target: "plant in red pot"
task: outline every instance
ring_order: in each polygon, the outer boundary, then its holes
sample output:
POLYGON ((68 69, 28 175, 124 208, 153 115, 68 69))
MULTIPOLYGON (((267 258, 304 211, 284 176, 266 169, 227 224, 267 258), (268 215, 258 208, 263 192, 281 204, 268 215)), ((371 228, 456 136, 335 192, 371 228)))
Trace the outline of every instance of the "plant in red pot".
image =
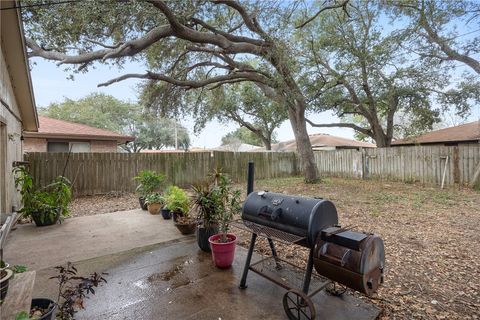
POLYGON ((212 258, 215 264, 219 268, 229 268, 233 263, 237 239, 236 235, 228 232, 229 230, 229 223, 240 210, 240 201, 239 203, 240 194, 240 190, 233 190, 231 186, 231 180, 225 174, 219 174, 217 178, 217 186, 221 201, 218 202, 217 209, 219 220, 219 227, 220 233, 211 236, 208 240, 209 241, 212 254, 212 258))

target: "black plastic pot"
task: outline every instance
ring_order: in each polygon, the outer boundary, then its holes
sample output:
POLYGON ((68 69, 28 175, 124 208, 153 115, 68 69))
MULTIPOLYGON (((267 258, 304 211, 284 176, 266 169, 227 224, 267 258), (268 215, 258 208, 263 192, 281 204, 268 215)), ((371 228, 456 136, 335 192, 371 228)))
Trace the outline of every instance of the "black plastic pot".
POLYGON ((145 203, 145 198, 143 197, 139 197, 139 202, 140 206, 142 209, 143 210, 147 210, 148 208, 146 201, 145 203))
POLYGON ((199 247, 202 251, 209 252, 211 251, 210 245, 208 239, 212 236, 218 233, 218 226, 209 226, 211 227, 198 226, 197 231, 197 243, 199 247))
POLYGON ((163 208, 161 210, 162 217, 166 220, 171 219, 172 217, 172 213, 169 209, 163 208))
POLYGON ((45 298, 34 298, 36 299, 32 299, 31 305, 31 309, 35 308, 48 309, 48 313, 47 311, 43 316, 37 319, 39 320, 54 320, 57 311, 57 307, 56 303, 52 300, 45 298))
POLYGON ((38 227, 54 225, 58 222, 60 215, 60 211, 58 210, 56 215, 52 217, 51 217, 43 212, 33 212, 31 216, 35 223, 38 227))
POLYGON ((9 281, 13 278, 13 271, 9 269, 4 269, 0 271, 0 300, 4 300, 7 294, 9 285, 9 281))

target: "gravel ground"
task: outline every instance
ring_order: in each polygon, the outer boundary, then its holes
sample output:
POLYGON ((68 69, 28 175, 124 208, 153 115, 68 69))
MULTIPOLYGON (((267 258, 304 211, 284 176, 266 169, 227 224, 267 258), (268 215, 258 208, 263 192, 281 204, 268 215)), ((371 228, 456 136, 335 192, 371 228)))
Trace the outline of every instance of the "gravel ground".
MULTIPOLYGON (((309 196, 321 196, 334 202, 339 213, 339 221, 343 226, 354 225, 356 230, 375 232, 384 239, 386 250, 386 271, 385 284, 374 297, 368 298, 353 292, 348 292, 373 302, 383 309, 381 319, 480 319, 480 192, 467 189, 440 190, 436 188, 404 183, 339 179, 324 179, 323 183, 314 185, 304 184, 301 178, 282 179, 257 181, 255 189, 309 196)), ((101 196, 84 197, 75 199, 71 206, 73 216, 96 214, 138 208, 137 197, 133 194, 112 194, 101 196)), ((277 249, 280 256, 294 262, 300 266, 304 266, 307 259, 307 250, 301 247, 278 244, 277 249)), ((269 254, 268 243, 261 239, 256 251, 262 254, 269 254)), ((245 232, 239 231, 240 245, 248 247, 250 236, 245 232)), ((241 185, 242 190, 246 187, 241 185)))
POLYGON ((110 193, 105 195, 85 196, 76 198, 70 203, 69 208, 72 217, 76 217, 83 216, 100 214, 135 209, 139 208, 138 196, 133 193, 110 193))

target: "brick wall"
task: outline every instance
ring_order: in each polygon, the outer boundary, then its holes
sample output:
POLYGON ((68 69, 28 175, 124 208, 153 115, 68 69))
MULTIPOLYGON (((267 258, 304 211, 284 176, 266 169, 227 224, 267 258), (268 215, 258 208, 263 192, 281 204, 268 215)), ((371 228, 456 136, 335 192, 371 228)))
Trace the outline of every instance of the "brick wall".
POLYGON ((47 152, 47 142, 45 138, 28 138, 26 137, 24 141, 24 151, 27 152, 47 152))
POLYGON ((92 140, 91 143, 91 152, 117 152, 117 141, 110 141, 92 140))

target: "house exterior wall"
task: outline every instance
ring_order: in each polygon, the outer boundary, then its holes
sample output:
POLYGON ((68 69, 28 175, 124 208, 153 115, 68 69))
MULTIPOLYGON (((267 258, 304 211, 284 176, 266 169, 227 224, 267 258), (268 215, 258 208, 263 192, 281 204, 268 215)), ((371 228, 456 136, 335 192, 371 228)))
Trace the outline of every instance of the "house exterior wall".
POLYGON ((14 161, 22 161, 22 143, 21 139, 22 131, 22 127, 20 111, 14 93, 9 72, 6 65, 3 49, 0 52, 0 121, 2 124, 2 133, 0 137, 0 144, 3 143, 5 149, 1 149, 0 160, 0 209, 1 217, 4 218, 6 213, 11 213, 13 205, 19 207, 19 196, 15 190, 14 183, 14 179, 12 171, 13 167, 12 165, 14 161))
MULTIPOLYGON (((38 138, 26 137, 24 141, 24 152, 48 152, 47 142, 50 141, 45 138, 38 138)), ((117 141, 111 140, 93 140, 89 141, 81 141, 90 143, 90 152, 117 152, 117 141)), ((60 139, 55 139, 51 141, 77 142, 76 140, 60 139)))
POLYGON ((33 138, 29 137, 24 139, 24 151, 27 152, 47 152, 47 140, 44 138, 33 138))
POLYGON ((117 152, 117 141, 97 140, 92 140, 91 143, 91 152, 117 152))

